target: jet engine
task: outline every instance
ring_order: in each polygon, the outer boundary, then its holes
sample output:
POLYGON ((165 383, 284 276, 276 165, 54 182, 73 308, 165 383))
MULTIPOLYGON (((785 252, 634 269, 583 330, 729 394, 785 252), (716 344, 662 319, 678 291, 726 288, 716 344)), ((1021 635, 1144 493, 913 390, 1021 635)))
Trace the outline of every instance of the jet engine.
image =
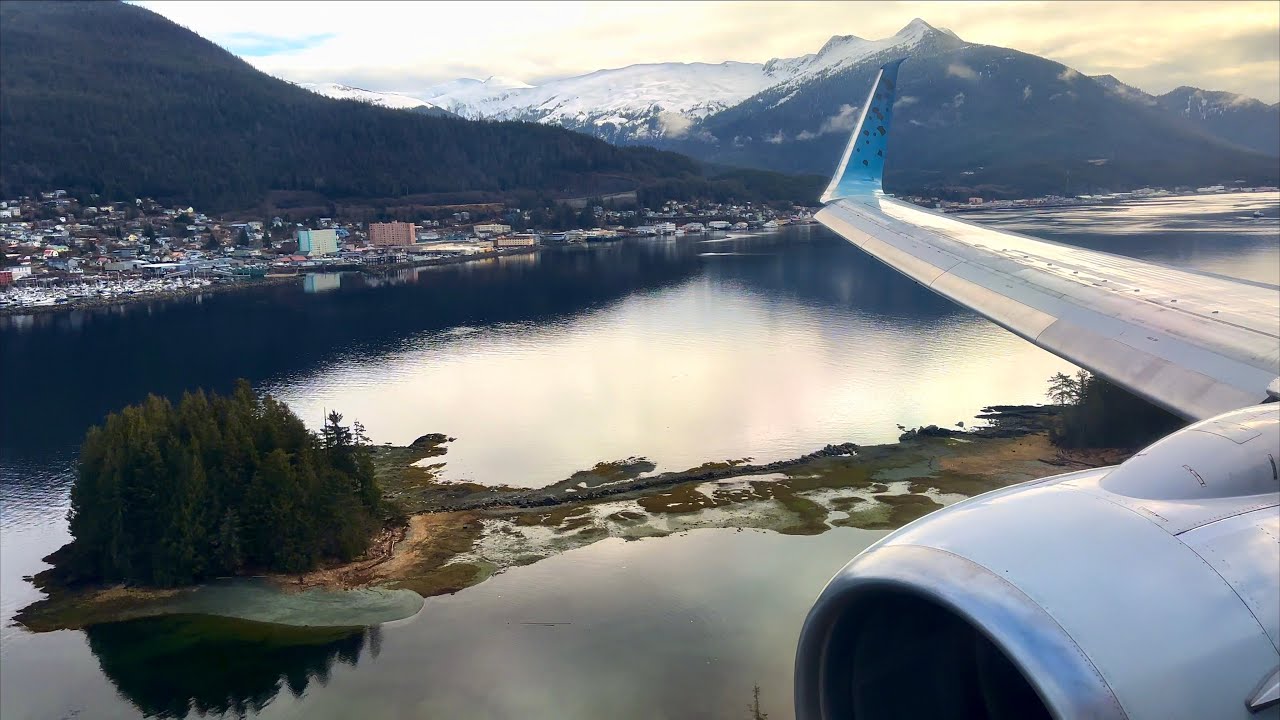
POLYGON ((803 625, 795 665, 795 710, 799 720, 906 718, 1280 718, 1280 407, 1272 404, 1241 409, 1192 425, 1157 442, 1119 466, 1076 472, 1013 486, 960 502, 897 530, 853 559, 827 584, 803 625))

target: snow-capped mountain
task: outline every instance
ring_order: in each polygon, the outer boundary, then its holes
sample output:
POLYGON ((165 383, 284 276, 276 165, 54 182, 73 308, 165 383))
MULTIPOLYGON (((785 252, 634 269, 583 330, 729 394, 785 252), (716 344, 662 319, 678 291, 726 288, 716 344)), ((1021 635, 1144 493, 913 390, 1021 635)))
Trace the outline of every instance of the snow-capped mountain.
POLYGON ((596 134, 615 141, 643 139, 667 135, 680 136, 695 120, 733 105, 771 84, 760 64, 727 62, 718 64, 692 63, 645 64, 604 70, 534 86, 508 81, 455 80, 426 90, 419 95, 464 117, 531 121, 551 123, 596 134))
POLYGON ((335 99, 354 100, 393 109, 403 109, 439 115, 453 114, 431 102, 400 93, 373 91, 335 83, 299 83, 299 86, 318 94, 335 99))
POLYGON ((787 89, 838 73, 868 58, 892 50, 905 51, 938 31, 917 18, 892 37, 870 41, 850 35, 832 37, 818 52, 795 58, 781 58, 762 63, 673 63, 645 64, 603 70, 533 86, 509 80, 454 80, 416 94, 463 117, 544 122, 588 132, 614 142, 645 142, 657 139, 685 137, 699 120, 732 107, 768 89, 787 89))
POLYGON ((850 35, 835 35, 813 54, 758 63, 658 63, 603 70, 535 85, 505 78, 459 79, 412 95, 470 119, 519 120, 560 125, 619 144, 646 144, 714 163, 820 175, 830 173, 859 114, 859 107, 881 64, 910 57, 900 81, 890 183, 954 195, 1056 193, 1151 185, 1202 185, 1245 176, 1269 183, 1275 176, 1274 161, 1257 152, 1277 155, 1277 107, 1228 95, 1185 89, 1156 97, 1108 76, 1089 77, 1052 60, 1006 48, 969 43, 918 18, 890 37, 872 41, 850 35))

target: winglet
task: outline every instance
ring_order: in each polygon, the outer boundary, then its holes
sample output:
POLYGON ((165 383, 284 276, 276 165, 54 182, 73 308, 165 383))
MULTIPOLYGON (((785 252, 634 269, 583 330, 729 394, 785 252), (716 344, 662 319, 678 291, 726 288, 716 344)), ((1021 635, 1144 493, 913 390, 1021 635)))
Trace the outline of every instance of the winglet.
POLYGON ((824 204, 840 199, 859 196, 873 196, 882 193, 882 180, 885 154, 896 91, 898 70, 903 58, 885 64, 881 68, 872 90, 863 106, 859 122, 850 139, 836 173, 820 199, 824 204))

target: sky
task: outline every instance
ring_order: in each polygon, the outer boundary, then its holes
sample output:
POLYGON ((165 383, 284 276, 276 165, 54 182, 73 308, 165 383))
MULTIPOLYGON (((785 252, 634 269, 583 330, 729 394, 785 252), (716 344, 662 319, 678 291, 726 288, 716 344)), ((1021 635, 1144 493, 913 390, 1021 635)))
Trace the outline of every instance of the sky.
POLYGON ((1049 58, 1088 74, 1112 74, 1122 81, 1157 95, 1182 85, 1247 94, 1269 103, 1280 101, 1280 2, 611 2, 307 2, 205 2, 164 0, 136 2, 227 48, 265 72, 296 82, 337 82, 374 90, 413 93, 449 79, 498 75, 534 84, 600 69, 655 62, 758 62, 816 52, 831 36, 851 34, 870 39, 887 37, 918 16, 936 27, 948 28, 967 41, 1009 47, 1049 58))

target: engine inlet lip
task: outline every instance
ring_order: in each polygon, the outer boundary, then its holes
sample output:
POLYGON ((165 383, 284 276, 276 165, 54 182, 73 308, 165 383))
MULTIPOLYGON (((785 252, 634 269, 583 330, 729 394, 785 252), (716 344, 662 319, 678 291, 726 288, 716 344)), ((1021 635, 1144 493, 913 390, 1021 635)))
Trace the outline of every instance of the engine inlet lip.
POLYGON ((943 607, 968 622, 1006 654, 1035 690, 1049 712, 1059 718, 1127 719, 1128 715, 1098 669, 1064 629, 1042 608, 1016 587, 984 566, 944 550, 916 545, 887 545, 860 555, 843 568, 825 588, 804 622, 797 648, 794 691, 796 720, 826 720, 831 717, 824 691, 832 637, 842 617, 861 601, 884 591, 914 595, 943 607))

